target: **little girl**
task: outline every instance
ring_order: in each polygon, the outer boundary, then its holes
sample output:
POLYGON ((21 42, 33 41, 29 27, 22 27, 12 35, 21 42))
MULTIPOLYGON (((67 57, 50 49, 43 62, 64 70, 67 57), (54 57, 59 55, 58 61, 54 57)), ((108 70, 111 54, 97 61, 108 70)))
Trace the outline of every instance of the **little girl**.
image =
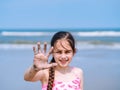
POLYGON ((75 45, 75 41, 71 33, 63 31, 60 31, 56 33, 55 34, 52 38, 51 43, 51 47, 47 54, 47 43, 44 43, 44 46, 43 51, 40 46, 40 42, 37 43, 37 50, 34 46, 33 48, 34 54, 34 61, 32 66, 26 70, 24 77, 24 80, 33 82, 36 81, 41 81, 42 85, 42 90, 83 90, 83 73, 82 69, 75 67, 73 67, 69 65, 72 59, 72 58, 76 52, 75 45), (52 54, 52 59, 50 63, 48 63, 48 59, 51 54, 52 54))

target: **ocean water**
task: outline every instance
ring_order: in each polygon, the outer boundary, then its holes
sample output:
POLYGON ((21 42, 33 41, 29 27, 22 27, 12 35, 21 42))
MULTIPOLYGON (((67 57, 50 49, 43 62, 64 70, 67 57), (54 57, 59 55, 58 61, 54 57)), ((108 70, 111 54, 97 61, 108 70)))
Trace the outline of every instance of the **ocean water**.
POLYGON ((52 29, 54 30, 50 29, 24 29, 26 30, 22 29, 16 29, 18 30, 14 29, 13 30, 11 29, 2 29, 4 30, 0 30, 0 48, 4 49, 19 48, 28 48, 28 46, 35 44, 39 41, 42 43, 46 41, 49 44, 53 34, 57 32, 58 31, 65 31, 63 30, 71 32, 75 38, 76 42, 76 45, 80 47, 77 48, 83 49, 104 48, 120 49, 120 29, 52 29), (20 47, 17 47, 18 46, 20 47))
MULTIPOLYGON (((84 30, 74 29, 76 30, 70 29, 71 30, 66 29, 69 31, 74 35, 76 42, 77 53, 75 55, 71 63, 72 66, 74 66, 82 68, 84 72, 84 90, 120 90, 120 84, 119 86, 120 80, 120 33, 120 29, 92 29, 84 30)), ((28 82, 24 81, 24 73, 27 68, 32 64, 33 60, 33 55, 32 46, 36 44, 38 40, 39 41, 43 43, 43 42, 48 41, 48 47, 53 34, 58 31, 64 30, 65 29, 46 30, 48 29, 38 30, 25 30, 19 29, 21 30, 0 30, 0 70, 1 68, 0 77, 0 81, 1 79, 0 86, 0 90, 41 90, 41 84, 38 80, 38 82, 28 82)))

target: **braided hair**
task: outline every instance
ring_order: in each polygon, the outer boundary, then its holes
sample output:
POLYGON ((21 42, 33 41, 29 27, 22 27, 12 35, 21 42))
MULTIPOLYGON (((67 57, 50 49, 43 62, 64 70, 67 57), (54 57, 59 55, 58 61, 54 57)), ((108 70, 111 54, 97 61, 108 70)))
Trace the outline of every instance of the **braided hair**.
MULTIPOLYGON (((71 47, 73 50, 74 53, 75 51, 75 41, 72 35, 71 34, 71 33, 64 31, 60 31, 58 32, 52 37, 51 42, 51 46, 54 46, 57 41, 61 39, 65 39, 69 42, 71 47)), ((51 67, 49 70, 49 76, 48 83, 47 90, 52 90, 54 81, 55 72, 54 67, 51 67)), ((53 57, 50 63, 54 63, 55 61, 54 57, 53 57)))

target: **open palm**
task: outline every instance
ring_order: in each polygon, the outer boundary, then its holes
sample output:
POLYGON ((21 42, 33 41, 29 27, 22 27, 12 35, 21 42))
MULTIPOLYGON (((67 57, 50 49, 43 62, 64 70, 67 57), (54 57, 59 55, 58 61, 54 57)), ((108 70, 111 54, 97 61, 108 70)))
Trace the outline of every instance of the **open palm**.
POLYGON ((37 50, 34 45, 34 48, 33 46, 34 56, 34 65, 37 70, 41 70, 45 69, 56 66, 58 64, 54 63, 49 64, 48 62, 48 59, 51 53, 52 53, 53 48, 52 46, 48 52, 46 52, 47 48, 47 43, 44 43, 44 46, 43 51, 40 46, 40 42, 38 42, 37 45, 37 50))

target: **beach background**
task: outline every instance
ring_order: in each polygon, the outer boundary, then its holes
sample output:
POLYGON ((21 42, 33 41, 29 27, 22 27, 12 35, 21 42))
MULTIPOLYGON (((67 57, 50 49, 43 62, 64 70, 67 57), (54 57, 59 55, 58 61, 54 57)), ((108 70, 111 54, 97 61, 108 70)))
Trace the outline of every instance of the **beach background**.
POLYGON ((33 63, 33 52, 32 47, 39 41, 42 43, 46 41, 48 42, 48 47, 49 49, 49 44, 53 34, 58 31, 64 30, 69 31, 75 36, 77 52, 70 65, 82 68, 84 72, 84 90, 120 90, 120 0, 0 0, 0 90, 41 90, 41 86, 40 82, 34 82, 36 83, 24 81, 24 73, 27 68, 33 63))
POLYGON ((84 73, 84 90, 120 90, 120 39, 120 28, 116 28, 118 29, 16 29, 1 29, 0 32, 0 83, 0 90, 41 90, 41 83, 39 82, 30 82, 24 81, 24 73, 27 68, 32 64, 33 60, 33 54, 32 47, 39 41, 43 43, 43 42, 47 41, 48 43, 48 47, 49 49, 49 44, 53 34, 58 31, 64 30, 66 31, 70 31, 73 35, 75 37, 76 43, 77 52, 74 57, 71 63, 71 66, 75 66, 83 69, 84 73))

